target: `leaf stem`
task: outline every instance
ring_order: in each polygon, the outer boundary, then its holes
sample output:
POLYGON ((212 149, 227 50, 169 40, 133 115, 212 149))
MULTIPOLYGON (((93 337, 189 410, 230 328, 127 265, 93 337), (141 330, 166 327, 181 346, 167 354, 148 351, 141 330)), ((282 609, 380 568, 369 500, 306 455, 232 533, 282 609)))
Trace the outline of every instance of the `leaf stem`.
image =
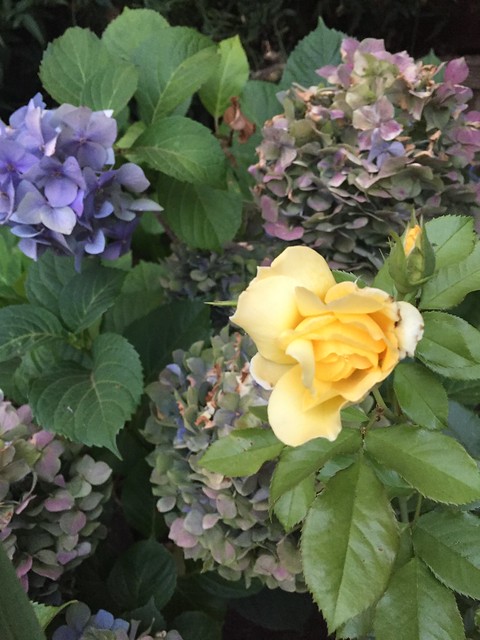
POLYGON ((405 524, 409 524, 409 515, 407 503, 407 499, 403 496, 399 496, 398 499, 400 510, 401 521, 405 523, 405 524))
POLYGON ((413 526, 417 521, 420 515, 422 505, 423 497, 421 494, 418 494, 417 503, 412 523, 413 526))
POLYGON ((372 390, 373 395, 378 407, 379 407, 384 415, 391 420, 395 420, 396 418, 395 414, 388 408, 380 392, 378 387, 374 387, 372 390))

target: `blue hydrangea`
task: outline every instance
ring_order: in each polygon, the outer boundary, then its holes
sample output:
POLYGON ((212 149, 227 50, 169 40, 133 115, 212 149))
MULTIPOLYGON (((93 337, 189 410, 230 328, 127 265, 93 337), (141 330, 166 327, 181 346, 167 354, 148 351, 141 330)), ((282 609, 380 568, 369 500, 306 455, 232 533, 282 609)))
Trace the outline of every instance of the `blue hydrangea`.
POLYGON ((8 226, 19 239, 19 248, 28 256, 36 260, 48 247, 60 254, 75 256, 77 265, 85 254, 97 255, 109 259, 117 258, 129 250, 131 238, 142 211, 158 211, 162 209, 155 201, 137 196, 150 186, 140 166, 128 162, 114 170, 115 158, 113 148, 117 133, 116 121, 106 112, 64 104, 55 109, 47 109, 39 93, 29 103, 12 114, 7 125, 0 121, 0 223, 8 226))

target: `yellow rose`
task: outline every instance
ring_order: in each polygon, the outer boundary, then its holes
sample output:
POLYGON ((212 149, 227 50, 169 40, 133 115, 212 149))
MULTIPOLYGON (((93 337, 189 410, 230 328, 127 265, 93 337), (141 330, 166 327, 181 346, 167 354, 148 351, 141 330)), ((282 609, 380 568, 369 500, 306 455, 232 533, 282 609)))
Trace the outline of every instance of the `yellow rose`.
POLYGON ((375 288, 360 288, 353 282, 336 283, 326 261, 312 249, 298 246, 288 248, 268 267, 260 267, 256 277, 239 297, 237 309, 231 320, 245 330, 255 341, 258 351, 251 363, 251 373, 258 383, 267 388, 273 388, 268 407, 269 422, 278 438, 287 445, 296 446, 317 437, 334 440, 341 429, 340 410, 347 405, 361 401, 374 386, 388 376, 400 359, 413 353, 423 334, 423 320, 417 309, 406 302, 396 302, 385 292, 375 288))
POLYGON ((408 229, 404 238, 403 243, 405 255, 407 257, 411 254, 417 243, 417 238, 420 243, 420 238, 422 231, 420 225, 416 224, 416 225, 408 229))

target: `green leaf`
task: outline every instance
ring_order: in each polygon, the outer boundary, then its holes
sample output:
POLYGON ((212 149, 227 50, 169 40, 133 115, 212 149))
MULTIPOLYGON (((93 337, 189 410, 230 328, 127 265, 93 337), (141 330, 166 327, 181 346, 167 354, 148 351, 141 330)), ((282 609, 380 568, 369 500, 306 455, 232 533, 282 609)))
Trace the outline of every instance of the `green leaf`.
POLYGON ((205 185, 184 183, 165 177, 159 179, 159 201, 163 207, 166 219, 170 227, 179 239, 191 246, 196 248, 212 250, 220 250, 225 244, 233 239, 240 226, 242 218, 242 197, 236 193, 218 190, 205 185))
POLYGON ((462 622, 453 593, 438 582, 420 560, 414 558, 394 575, 384 596, 378 603, 374 623, 375 639, 380 640, 466 640, 462 622))
POLYGON ((365 441, 367 451, 379 462, 389 468, 394 470, 422 495, 442 503, 463 504, 480 499, 480 473, 475 462, 458 442, 454 439, 434 431, 403 425, 391 427, 381 428, 369 432, 365 441))
POLYGON ((259 129, 263 127, 265 122, 269 119, 283 111, 283 107, 277 96, 279 89, 277 85, 269 82, 258 80, 248 80, 244 87, 241 97, 241 108, 247 117, 254 122, 259 129))
POLYGON ((332 442, 324 438, 317 438, 297 447, 285 447, 275 468, 270 487, 270 500, 272 505, 284 494, 292 490, 312 474, 317 472, 327 461, 336 456, 358 452, 361 446, 361 435, 359 430, 343 428, 336 440, 332 442))
POLYGON ((2 587, 0 591, 0 629, 2 633, 2 640, 46 640, 45 636, 35 615, 34 610, 17 577, 12 564, 7 556, 2 544, 0 544, 0 579, 2 587))
POLYGON ((134 162, 143 163, 178 180, 221 188, 225 185, 226 160, 219 142, 208 129, 199 123, 190 119, 179 116, 172 116, 163 119, 149 126, 136 140, 133 146, 126 154, 129 160, 134 162))
POLYGON ((16 303, 24 300, 23 289, 23 281, 25 273, 27 269, 26 258, 16 246, 16 240, 9 230, 2 226, 0 233, 0 298, 4 300, 8 303, 16 303), (8 235, 4 232, 8 231, 8 235))
POLYGON ((477 243, 473 251, 464 259, 448 266, 437 270, 433 275, 425 284, 422 289, 422 294, 419 306, 422 309, 437 309, 450 308, 459 304, 465 297, 469 293, 480 290, 480 243, 477 243))
POLYGON ((374 607, 367 609, 353 618, 349 620, 337 630, 335 638, 339 639, 345 639, 370 637, 371 635, 373 625, 374 607))
POLYGON ((480 538, 480 521, 476 515, 462 512, 444 511, 434 511, 420 517, 414 529, 413 540, 416 553, 429 567, 440 581, 453 590, 476 599, 480 598, 480 548, 478 543, 480 538))
POLYGON ((45 309, 25 304, 5 307, 0 309, 0 361, 5 361, 24 354, 29 350, 42 344, 51 344, 65 337, 64 331, 57 317, 45 309))
POLYGON ((183 640, 221 640, 222 636, 221 624, 216 620, 204 613, 199 611, 188 611, 182 613, 174 619, 171 626, 180 633, 183 640))
POLYGON ((428 368, 445 377, 463 380, 475 380, 480 378, 480 332, 464 320, 456 316, 445 313, 432 311, 423 313, 425 327, 424 336, 417 346, 415 354, 428 368))
POLYGON ((98 268, 76 274, 64 287, 59 297, 59 303, 62 319, 71 330, 78 333, 88 328, 101 317, 103 313, 113 305, 119 293, 125 273, 117 269, 97 267, 98 268))
POLYGON ((211 39, 188 27, 171 27, 162 29, 160 38, 157 34, 145 39, 143 37, 131 56, 138 69, 139 81, 136 96, 142 120, 147 123, 153 123, 170 114, 204 84, 214 71, 218 57, 215 46, 211 39))
POLYGON ((395 518, 383 488, 372 469, 361 459, 345 470, 340 471, 329 481, 325 489, 316 499, 307 516, 303 528, 301 549, 306 582, 326 621, 330 632, 369 607, 378 599, 385 589, 398 546, 398 533, 395 518))
POLYGON ((148 9, 138 9, 132 10, 127 7, 125 7, 121 14, 114 20, 109 23, 102 36, 102 41, 112 55, 116 57, 132 61, 132 54, 142 41, 146 40, 151 36, 159 36, 158 32, 169 26, 167 20, 156 11, 148 9))
POLYGON ((176 581, 176 570, 173 556, 166 550, 164 546, 152 539, 136 542, 117 560, 110 573, 107 580, 108 589, 120 610, 129 610, 146 605, 153 596, 157 609, 162 609, 170 599, 175 589, 176 581))
POLYGON ((281 524, 287 532, 293 529, 299 523, 304 520, 311 505, 315 498, 316 493, 315 486, 315 475, 311 474, 292 489, 281 495, 274 505, 274 512, 281 524))
POLYGON ((238 35, 221 41, 218 46, 219 60, 213 73, 202 87, 199 94, 200 99, 207 110, 215 119, 219 119, 230 104, 230 98, 240 96, 249 75, 249 66, 247 58, 238 35))
POLYGON ((51 251, 47 251, 35 262, 30 266, 25 285, 28 299, 33 305, 38 305, 47 309, 56 315, 60 317, 60 305, 59 300, 61 292, 65 286, 77 273, 74 266, 74 261, 64 256, 57 256, 51 251))
POLYGON ((108 73, 105 68, 102 68, 92 75, 87 78, 80 98, 80 103, 88 106, 94 110, 100 110, 111 109, 117 114, 125 108, 137 89, 138 77, 138 73, 135 66, 123 63, 116 62, 109 64, 108 73))
POLYGON ((466 258, 472 252, 475 242, 474 222, 472 216, 463 216, 445 215, 432 220, 428 221, 425 226, 428 238, 434 249, 436 269, 441 269, 456 264, 466 258))
POLYGON ((44 631, 48 626, 61 611, 67 607, 75 601, 71 600, 59 606, 51 606, 40 603, 35 602, 31 602, 36 616, 38 621, 44 631))
POLYGON ((151 468, 144 459, 140 459, 128 472, 122 483, 121 501, 124 515, 131 527, 142 534, 145 538, 152 537, 157 538, 162 529, 163 520, 156 507, 156 499, 151 491, 150 477, 151 473, 151 468))
POLYGON ((418 363, 401 363, 394 369, 394 390, 401 409, 412 421, 420 426, 432 429, 442 429, 447 426, 448 412, 448 399, 447 394, 438 377, 418 363))
POLYGON ((156 605, 153 597, 152 596, 146 604, 128 611, 128 614, 123 614, 123 617, 136 621, 140 621, 140 627, 149 629, 150 636, 154 631, 163 631, 166 627, 166 622, 160 610, 156 605))
POLYGON ((104 446, 116 452, 115 436, 129 418, 137 406, 143 389, 141 367, 138 355, 132 346, 122 336, 106 333, 98 336, 93 343, 92 352, 93 365, 91 370, 76 366, 58 368, 36 380, 32 385, 30 401, 36 418, 41 425, 56 433, 64 435, 71 439, 89 445, 104 446))
POLYGON ((208 306, 198 301, 177 301, 159 307, 142 318, 132 323, 125 331, 125 335, 135 347, 141 358, 147 382, 152 381, 165 366, 172 361, 172 352, 177 349, 188 349, 193 342, 207 338, 210 330, 210 316, 208 306))
POLYGON ((464 446, 468 453, 475 459, 480 459, 480 417, 473 411, 452 400, 449 406, 449 430, 451 435, 464 446))
POLYGON ((212 471, 231 477, 237 477, 251 475, 257 472, 264 462, 277 458, 284 446, 270 429, 254 428, 235 431, 213 443, 199 461, 200 465, 212 471))
POLYGON ((287 88, 294 82, 307 87, 319 84, 322 79, 315 71, 325 65, 337 65, 341 63, 340 47, 344 34, 333 29, 329 29, 320 17, 316 29, 299 42, 288 58, 280 83, 280 88, 287 88))

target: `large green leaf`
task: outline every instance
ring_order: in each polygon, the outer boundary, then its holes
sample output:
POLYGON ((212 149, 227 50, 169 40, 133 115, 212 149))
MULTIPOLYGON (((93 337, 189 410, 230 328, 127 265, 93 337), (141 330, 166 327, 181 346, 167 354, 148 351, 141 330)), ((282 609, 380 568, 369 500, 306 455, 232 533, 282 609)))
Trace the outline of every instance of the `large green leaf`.
POLYGON ((109 64, 108 72, 105 68, 102 68, 92 75, 87 78, 80 97, 80 104, 86 105, 95 110, 103 110, 110 109, 118 114, 128 103, 133 96, 137 88, 138 80, 138 72, 134 66, 123 63, 116 62, 109 64))
POLYGON ((379 462, 385 466, 394 470, 423 495, 439 502, 455 504, 463 504, 480 499, 480 473, 475 462, 457 441, 438 432, 405 425, 381 428, 369 432, 365 441, 367 451, 379 462))
POLYGON ((203 104, 212 116, 217 119, 221 117, 225 110, 230 104, 230 98, 239 96, 249 76, 249 66, 247 58, 238 35, 221 41, 218 46, 219 59, 212 74, 200 90, 199 96, 203 104))
POLYGON ((463 512, 443 511, 436 511, 422 515, 414 528, 413 541, 416 553, 430 568, 439 580, 455 591, 459 592, 476 599, 480 599, 480 521, 476 515, 463 512))
POLYGON ((449 435, 452 435, 457 441, 461 443, 472 457, 476 459, 480 459, 480 418, 476 412, 452 400, 449 404, 449 435))
POLYGON ((167 551, 163 545, 152 539, 136 542, 122 555, 117 560, 108 577, 107 584, 110 593, 120 610, 131 610, 147 604, 152 597, 157 608, 162 609, 172 596, 176 586, 176 570, 173 556, 167 551))
POLYGON ((269 82, 258 80, 248 80, 243 90, 241 97, 241 107, 246 116, 254 122, 259 130, 263 127, 265 122, 269 119, 283 111, 282 105, 277 96, 279 89, 277 85, 269 82))
POLYGON ((284 494, 292 490, 312 474, 317 472, 328 460, 338 455, 344 455, 354 453, 361 448, 361 438, 360 431, 356 429, 342 429, 336 440, 332 442, 324 438, 317 438, 297 447, 285 447, 275 468, 270 488, 270 500, 272 504, 284 494))
POLYGON ((276 458, 284 447, 283 443, 279 441, 271 429, 251 428, 243 430, 234 431, 225 437, 219 439, 211 445, 199 461, 200 465, 212 471, 228 476, 244 476, 251 475, 257 472, 264 462, 276 458))
POLYGON ((374 624, 375 636, 376 640, 466 640, 462 622, 453 593, 445 587, 439 583, 420 560, 413 558, 410 562, 400 569, 393 577, 385 594, 378 604, 374 624))
POLYGON ((30 399, 34 414, 40 424, 52 431, 88 445, 104 446, 116 452, 115 436, 129 418, 137 406, 143 389, 142 372, 138 354, 124 337, 106 332, 95 339, 92 350, 92 370, 77 366, 61 367, 35 381, 32 385, 30 399))
POLYGON ((441 269, 453 265, 466 258, 472 252, 475 242, 474 219, 470 216, 462 216, 446 215, 426 222, 426 230, 429 241, 432 245, 435 253, 435 264, 437 269, 441 269))
POLYGON ((119 293, 125 273, 118 269, 100 267, 77 274, 64 286, 59 297, 59 305, 62 318, 66 325, 74 332, 79 332, 86 329, 101 317, 103 313, 113 305, 119 293))
POLYGON ((43 344, 50 344, 64 338, 65 333, 57 317, 45 309, 25 304, 5 307, 0 309, 0 361, 5 361, 25 354, 28 350, 43 344))
POLYGON ((436 270, 432 277, 423 286, 421 299, 419 305, 421 309, 443 309, 450 308, 459 304, 469 292, 480 290, 480 243, 477 243, 474 249, 466 258, 446 267, 436 270))
POLYGON ((162 529, 167 529, 163 519, 156 506, 157 500, 151 490, 150 478, 152 470, 143 457, 127 470, 128 472, 122 483, 121 499, 123 512, 127 521, 133 529, 141 533, 145 538, 152 537, 158 538, 160 533, 167 533, 162 529))
POLYGON ((60 317, 60 305, 59 301, 60 295, 64 287, 76 274, 73 260, 63 256, 57 256, 51 251, 47 251, 35 262, 30 266, 25 286, 28 299, 32 304, 41 306, 47 309, 56 315, 60 317))
POLYGON ((438 377, 421 365, 416 363, 400 363, 394 370, 394 388, 397 399, 403 412, 414 422, 420 426, 432 429, 442 429, 447 426, 448 412, 448 399, 447 394, 438 377))
POLYGON ((142 120, 147 123, 153 123, 170 114, 204 84, 214 71, 218 56, 213 42, 207 37, 190 28, 184 27, 171 27, 162 29, 160 38, 158 34, 141 40, 131 57, 138 68, 139 80, 136 96, 142 120))
POLYGON ((7 556, 2 544, 0 544, 0 581, 2 586, 0 590, 0 628, 2 640, 46 640, 45 636, 36 617, 34 610, 17 577, 12 564, 7 556))
POLYGON ((432 311, 423 313, 425 327, 424 336, 417 346, 415 354, 426 366, 444 377, 462 380, 475 380, 480 378, 480 332, 464 320, 456 316, 445 313, 432 311))
POLYGON ((225 183, 226 161, 219 142, 208 129, 199 123, 188 118, 177 116, 171 116, 160 120, 150 126, 136 139, 134 144, 125 155, 134 162, 144 163, 153 168, 179 180, 199 184, 204 184, 214 187, 222 188, 225 183))
POLYGON ((325 65, 337 65, 341 63, 340 47, 344 34, 333 29, 329 29, 320 17, 316 29, 299 42, 288 58, 280 83, 280 88, 286 88, 294 82, 307 87, 319 84, 322 79, 315 71, 325 65))
POLYGON ((370 467, 361 459, 348 468, 337 473, 328 483, 324 491, 317 497, 308 514, 303 528, 301 549, 306 582, 325 619, 331 632, 348 620, 365 610, 377 600, 385 589, 398 546, 398 533, 396 521, 383 487, 370 467))
POLYGON ((102 36, 102 40, 110 53, 119 58, 131 61, 133 52, 142 42, 152 36, 159 36, 158 32, 169 26, 167 20, 156 11, 148 9, 138 9, 132 10, 127 7, 125 7, 120 15, 115 19, 109 23, 102 36))
POLYGON ((31 263, 20 251, 16 245, 17 240, 5 226, 0 229, 0 304, 5 304, 16 303, 24 300, 23 289, 23 283, 24 275, 31 263))
POLYGON ((287 532, 292 529, 305 518, 310 507, 315 498, 316 493, 315 480, 315 475, 311 474, 292 489, 286 492, 275 502, 273 510, 282 525, 287 532))
POLYGON ((169 226, 180 240, 195 248, 214 250, 219 250, 228 242, 232 240, 240 226, 242 218, 242 199, 239 194, 220 190, 204 185, 181 182, 165 177, 158 182, 159 200, 164 209, 165 216, 169 226))
POLYGON ((172 623, 172 626, 181 634, 182 640, 222 640, 222 633, 221 624, 216 620, 209 616, 205 613, 200 611, 186 611, 177 616, 172 623))

